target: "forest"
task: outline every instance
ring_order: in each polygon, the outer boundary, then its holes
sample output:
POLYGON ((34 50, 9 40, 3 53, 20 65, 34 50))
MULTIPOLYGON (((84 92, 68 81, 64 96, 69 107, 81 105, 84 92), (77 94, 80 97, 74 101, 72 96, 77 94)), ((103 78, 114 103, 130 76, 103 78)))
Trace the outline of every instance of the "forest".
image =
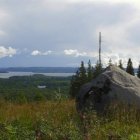
POLYGON ((54 100, 58 97, 56 96, 61 96, 61 98, 68 98, 69 95, 68 94, 69 86, 71 77, 48 77, 40 74, 36 74, 32 76, 17 76, 11 77, 7 79, 0 79, 0 96, 1 100, 10 101, 8 102, 23 103, 36 101, 49 100, 54 100), (41 89, 37 87, 40 85, 44 85, 47 87, 42 89, 41 89))

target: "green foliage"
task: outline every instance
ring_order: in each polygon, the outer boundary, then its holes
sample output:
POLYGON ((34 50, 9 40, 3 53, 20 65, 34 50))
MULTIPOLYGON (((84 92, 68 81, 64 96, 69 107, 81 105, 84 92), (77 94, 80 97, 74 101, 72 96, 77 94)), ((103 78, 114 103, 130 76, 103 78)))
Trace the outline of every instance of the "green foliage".
POLYGON ((34 96, 34 100, 37 101, 41 101, 45 100, 45 96, 44 95, 40 93, 36 93, 34 96))
POLYGON ((81 65, 79 69, 79 78, 81 85, 82 85, 87 82, 87 78, 86 69, 84 65, 84 62, 82 60, 81 65))
POLYGON ((102 72, 103 68, 102 69, 102 64, 99 64, 98 61, 94 69, 91 65, 91 63, 89 59, 87 70, 86 69, 84 65, 84 63, 82 60, 81 64, 80 68, 79 68, 74 76, 73 75, 71 80, 70 87, 70 91, 69 93, 72 98, 75 98, 79 91, 81 86, 86 83, 89 82, 95 78, 102 72))
POLYGON ((61 87, 61 96, 69 97, 68 96, 68 92, 70 84, 70 81, 71 77, 48 77, 43 75, 37 74, 36 75, 30 76, 18 76, 12 77, 8 79, 0 79, 0 98, 2 98, 6 100, 6 101, 10 101, 16 103, 23 103, 35 101, 46 100, 52 100, 54 99, 56 95, 55 91, 60 87, 61 87), (39 85, 46 85, 46 88, 43 89, 39 89, 38 86, 39 85))
POLYGON ((81 86, 87 82, 87 78, 86 69, 84 65, 84 63, 82 60, 81 64, 80 68, 79 68, 74 76, 72 76, 70 87, 70 92, 69 93, 72 98, 74 98, 77 94, 78 93, 81 86))
POLYGON ((25 123, 26 124, 21 124, 21 122, 19 121, 13 120, 15 121, 13 121, 9 123, 1 123, 0 126, 1 124, 0 131, 0 140, 26 140, 24 139, 29 140, 34 140, 35 138, 35 133, 33 129, 33 128, 25 123))
POLYGON ((123 70, 124 70, 122 62, 122 60, 119 60, 119 64, 118 67, 123 70))
POLYGON ((93 75, 95 79, 99 74, 101 74, 102 70, 103 72, 102 64, 100 64, 97 60, 97 63, 96 63, 93 75))
POLYGON ((90 111, 85 114, 80 114, 76 112, 75 107, 75 101, 71 100, 64 100, 59 102, 53 101, 33 103, 22 104, 14 104, 3 102, 0 107, 0 140, 33 140, 37 139, 44 140, 82 140, 86 139, 95 140, 105 140, 114 139, 139 140, 140 138, 140 112, 136 108, 130 107, 126 107, 122 104, 114 105, 112 104, 106 114, 97 115, 95 111, 90 111))
POLYGON ((90 81, 93 79, 93 68, 91 64, 91 63, 90 59, 88 63, 87 74, 87 80, 90 81))
POLYGON ((127 65, 126 72, 132 75, 134 75, 134 71, 133 64, 131 60, 131 58, 129 58, 127 65))

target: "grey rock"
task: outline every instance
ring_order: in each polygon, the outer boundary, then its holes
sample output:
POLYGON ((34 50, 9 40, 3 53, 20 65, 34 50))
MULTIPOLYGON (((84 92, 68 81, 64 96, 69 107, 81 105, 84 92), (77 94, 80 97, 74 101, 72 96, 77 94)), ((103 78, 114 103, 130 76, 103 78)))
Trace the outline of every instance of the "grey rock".
POLYGON ((140 79, 127 73, 123 70, 116 66, 112 65, 112 66, 107 67, 97 78, 86 84, 82 86, 76 98, 76 106, 78 111, 83 111, 88 108, 94 109, 98 111, 103 111, 113 102, 120 101, 118 102, 124 103, 129 105, 133 104, 140 108, 140 79))

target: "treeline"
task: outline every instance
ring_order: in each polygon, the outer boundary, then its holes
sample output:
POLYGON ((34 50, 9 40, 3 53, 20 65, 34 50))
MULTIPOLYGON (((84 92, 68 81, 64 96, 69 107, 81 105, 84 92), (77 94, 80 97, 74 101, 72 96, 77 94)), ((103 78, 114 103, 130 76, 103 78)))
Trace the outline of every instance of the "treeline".
POLYGON ((140 63, 137 69, 137 70, 136 74, 133 66, 133 63, 130 57, 128 60, 126 69, 123 67, 122 60, 119 61, 119 65, 118 66, 122 69, 126 71, 128 73, 134 76, 136 75, 139 79, 140 77, 140 63))
MULTIPOLYGON (((75 97, 79 91, 81 86, 86 83, 89 82, 99 75, 103 70, 104 69, 102 65, 97 62, 94 68, 91 64, 91 62, 89 59, 88 66, 89 67, 85 67, 84 63, 85 62, 81 61, 81 65, 78 69, 75 75, 73 75, 71 80, 70 89, 69 93, 72 98, 76 98, 75 97)), ((127 67, 125 69, 122 62, 122 60, 120 60, 118 65, 117 66, 121 68, 121 69, 126 71, 128 73, 134 76, 135 75, 135 71, 133 67, 133 63, 131 59, 132 58, 129 58, 127 63, 127 67)), ((138 67, 137 74, 136 74, 139 79, 140 77, 140 64, 138 67)), ((111 65, 112 65, 112 60, 110 59, 107 67, 111 65)))
MULTIPOLYGON (((83 61, 82 61, 80 66, 72 77, 50 77, 42 75, 24 76, 15 76, 8 79, 0 79, 0 99, 12 102, 21 103, 37 101, 48 100, 55 100, 64 98, 68 98, 70 97, 75 98, 75 97, 79 91, 81 86, 86 83, 89 82, 98 76, 103 70, 104 69, 102 65, 97 62, 95 66, 93 67, 90 60, 89 59, 88 65, 86 68, 85 65, 83 61), (40 89, 39 90, 38 85, 44 85, 47 87, 44 89, 40 89)), ((123 63, 120 59, 118 66, 119 67, 127 72, 132 75, 136 75, 134 74, 137 73, 137 75, 140 79, 140 66, 139 64, 138 71, 134 71, 133 64, 131 59, 129 59, 126 68, 123 67, 123 63)), ((110 59, 108 65, 112 65, 112 61, 110 59)))
POLYGON ((91 62, 89 59, 88 66, 87 68, 86 68, 83 61, 81 61, 81 65, 78 69, 75 75, 73 75, 71 80, 70 89, 69 93, 72 98, 74 98, 77 94, 78 93, 81 86, 86 83, 90 81, 100 74, 102 72, 103 68, 101 64, 97 62, 94 68, 91 64, 91 62))

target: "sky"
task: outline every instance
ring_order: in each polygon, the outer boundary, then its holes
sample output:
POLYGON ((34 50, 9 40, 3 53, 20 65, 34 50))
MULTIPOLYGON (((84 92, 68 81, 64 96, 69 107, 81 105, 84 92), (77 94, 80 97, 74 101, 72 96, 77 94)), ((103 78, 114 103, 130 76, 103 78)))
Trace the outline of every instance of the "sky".
POLYGON ((138 67, 140 60, 140 1, 138 0, 21 0, 0 0, 0 67, 23 67, 40 66, 45 67, 49 66, 56 67, 75 67, 79 66, 81 61, 84 61, 86 65, 89 58, 94 66, 98 59, 99 33, 100 31, 102 34, 102 61, 104 66, 106 66, 111 58, 113 64, 117 64, 120 59, 122 59, 123 65, 126 66, 128 58, 132 58, 133 63, 134 67, 138 67))

